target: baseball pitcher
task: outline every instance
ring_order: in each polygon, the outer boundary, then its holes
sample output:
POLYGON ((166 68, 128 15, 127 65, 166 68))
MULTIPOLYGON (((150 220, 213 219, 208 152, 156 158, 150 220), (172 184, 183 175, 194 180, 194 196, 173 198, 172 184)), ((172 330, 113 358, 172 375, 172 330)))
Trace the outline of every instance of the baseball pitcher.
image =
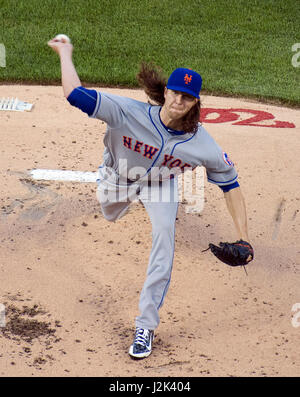
POLYGON ((133 342, 129 349, 129 354, 134 358, 145 358, 151 354, 155 330, 159 324, 159 310, 163 304, 170 284, 175 244, 175 224, 178 207, 178 175, 187 170, 192 170, 199 166, 205 167, 208 181, 218 186, 223 190, 227 206, 236 228, 238 240, 232 243, 222 243, 218 246, 210 244, 208 249, 222 261, 232 266, 246 265, 254 256, 253 249, 249 241, 245 203, 239 184, 236 170, 233 163, 199 122, 200 112, 200 92, 202 84, 202 78, 196 71, 185 68, 177 68, 165 79, 159 68, 152 65, 142 64, 137 79, 152 102, 147 103, 124 97, 84 88, 81 83, 72 60, 73 45, 68 40, 54 38, 47 43, 60 56, 62 83, 65 97, 71 105, 78 108, 90 117, 104 121, 107 125, 104 143, 103 161, 99 168, 97 196, 104 217, 109 221, 115 221, 125 214, 131 202, 137 198, 142 202, 149 216, 152 226, 152 247, 148 264, 147 275, 140 296, 139 306, 140 314, 135 321, 136 330, 133 342))

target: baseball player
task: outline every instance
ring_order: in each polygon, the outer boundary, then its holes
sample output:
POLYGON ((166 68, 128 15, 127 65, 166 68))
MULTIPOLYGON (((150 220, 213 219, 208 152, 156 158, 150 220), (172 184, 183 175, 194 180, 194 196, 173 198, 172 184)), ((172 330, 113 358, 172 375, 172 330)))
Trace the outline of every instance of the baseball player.
MULTIPOLYGON (((60 56, 63 89, 65 96, 71 105, 80 109, 90 117, 102 120, 108 125, 104 139, 103 162, 99 168, 97 196, 104 216, 108 221, 115 221, 125 214, 131 202, 137 198, 142 202, 149 216, 152 226, 152 245, 146 277, 140 296, 139 306, 140 314, 135 321, 136 328, 133 342, 128 353, 134 358, 145 358, 151 354, 155 330, 159 324, 159 310, 163 304, 169 287, 173 263, 175 236, 175 224, 178 207, 178 175, 186 170, 201 166, 205 167, 208 181, 220 187, 224 192, 226 202, 240 240, 234 243, 219 247, 210 245, 211 251, 224 262, 238 258, 243 249, 243 265, 253 259, 253 250, 249 242, 246 211, 244 200, 237 178, 237 172, 233 164, 215 141, 199 123, 200 105, 201 76, 195 71, 185 68, 175 69, 166 81, 157 68, 143 64, 137 78, 148 96, 155 104, 147 103, 124 97, 84 88, 81 83, 72 60, 73 45, 70 43, 53 39, 47 43, 60 56)), ((242 263, 228 263, 234 265, 242 263)))

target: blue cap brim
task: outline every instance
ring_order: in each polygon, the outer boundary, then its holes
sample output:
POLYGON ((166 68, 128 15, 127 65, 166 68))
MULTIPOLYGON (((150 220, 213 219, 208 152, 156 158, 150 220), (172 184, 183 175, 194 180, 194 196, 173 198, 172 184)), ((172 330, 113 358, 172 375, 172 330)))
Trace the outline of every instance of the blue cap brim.
POLYGON ((178 91, 186 93, 198 99, 200 99, 200 95, 196 96, 194 92, 190 90, 189 89, 182 86, 179 86, 167 85, 167 88, 175 91, 178 91))

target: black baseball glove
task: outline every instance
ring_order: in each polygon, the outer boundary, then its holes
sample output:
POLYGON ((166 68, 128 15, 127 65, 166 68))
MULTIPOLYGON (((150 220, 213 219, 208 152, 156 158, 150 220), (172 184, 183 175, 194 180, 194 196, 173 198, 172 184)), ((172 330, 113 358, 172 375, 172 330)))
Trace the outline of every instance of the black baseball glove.
POLYGON ((210 249, 213 254, 221 261, 228 265, 233 266, 242 266, 246 265, 253 260, 254 256, 254 251, 251 245, 247 242, 243 240, 240 240, 233 243, 224 242, 220 242, 218 247, 210 242, 209 248, 203 251, 206 251, 210 249))

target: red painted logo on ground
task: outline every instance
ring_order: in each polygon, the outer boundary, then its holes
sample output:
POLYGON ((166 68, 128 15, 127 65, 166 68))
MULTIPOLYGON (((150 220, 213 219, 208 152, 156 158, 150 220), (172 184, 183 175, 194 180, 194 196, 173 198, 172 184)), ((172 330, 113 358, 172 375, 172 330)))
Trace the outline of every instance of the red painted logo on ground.
POLYGON ((202 108, 201 110, 200 121, 206 123, 219 123, 232 122, 232 125, 255 126, 263 127, 282 128, 295 128, 295 124, 287 121, 282 121, 276 120, 274 115, 270 113, 265 111, 248 109, 234 108, 225 109, 213 108, 202 108), (238 121, 245 113, 251 115, 248 118, 238 121), (211 115, 215 114, 217 116, 214 118, 209 117, 211 115), (272 122, 261 123, 270 120, 272 122))

